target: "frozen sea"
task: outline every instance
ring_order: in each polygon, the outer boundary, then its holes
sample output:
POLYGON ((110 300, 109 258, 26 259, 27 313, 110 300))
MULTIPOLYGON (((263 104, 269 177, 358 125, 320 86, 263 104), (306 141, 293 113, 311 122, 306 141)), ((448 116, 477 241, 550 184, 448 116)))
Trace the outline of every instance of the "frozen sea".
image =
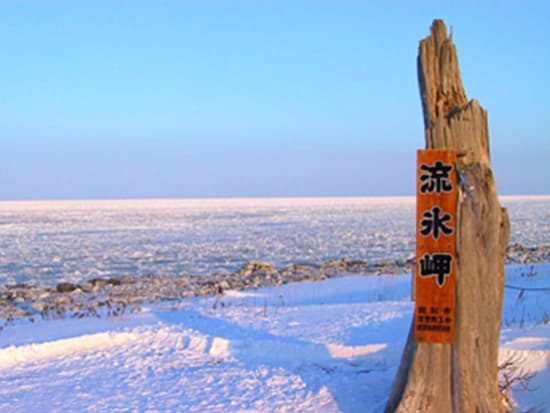
MULTIPOLYGON (((283 267, 298 263, 321 264, 333 259, 350 258, 370 262, 403 261, 414 256, 415 197, 393 197, 389 198, 336 198, 157 200, 52 201, 0 202, 0 285, 31 282, 50 287, 60 281, 78 282, 95 277, 112 277, 130 274, 136 276, 151 274, 161 275, 231 273, 250 261, 260 261, 283 267)), ((501 197, 501 204, 508 208, 512 226, 511 242, 528 246, 550 245, 550 196, 501 197)))

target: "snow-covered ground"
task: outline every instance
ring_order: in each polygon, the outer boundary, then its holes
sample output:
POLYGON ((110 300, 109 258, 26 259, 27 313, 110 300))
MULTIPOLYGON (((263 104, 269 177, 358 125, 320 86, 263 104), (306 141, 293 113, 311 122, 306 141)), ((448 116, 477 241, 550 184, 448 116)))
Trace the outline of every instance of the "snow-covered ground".
MULTIPOLYGON (((391 276, 370 275, 335 278, 317 282, 304 282, 257 290, 227 291, 221 302, 212 296, 146 305, 142 312, 110 317, 40 321, 17 320, 0 332, 0 412, 7 412, 269 412, 381 412, 390 390, 410 324, 413 308, 410 298, 411 275, 391 276)), ((509 377, 529 373, 535 375, 525 386, 515 385, 513 395, 520 413, 534 407, 537 412, 550 411, 550 308, 549 291, 532 291, 521 288, 544 288, 550 286, 550 264, 508 266, 501 344, 501 362, 512 361, 509 377)))
MULTIPOLYGON (((323 281, 294 283, 270 288, 226 291, 222 299, 206 296, 167 301, 162 298, 188 296, 189 291, 159 291, 155 303, 142 296, 141 310, 112 317, 104 306, 87 313, 91 317, 71 318, 70 310, 60 312, 58 319, 41 319, 38 312, 23 312, 47 299, 77 300, 91 278, 128 277, 132 283, 89 294, 104 302, 103 294, 128 290, 138 294, 185 279, 187 284, 213 283, 228 279, 250 261, 262 261, 276 267, 260 265, 277 275, 253 285, 268 285, 294 268, 317 271, 318 280, 329 260, 344 265, 343 258, 364 261, 364 268, 374 271, 403 268, 414 254, 414 198, 329 198, 311 199, 0 202, 0 305, 16 307, 23 314, 10 321, 10 310, 0 324, 0 412, 297 412, 381 412, 389 393, 412 318, 411 275, 344 275, 346 265, 329 266, 333 277, 323 281), (79 284, 79 288, 67 294, 49 289, 64 280, 79 284), (156 281, 149 290, 141 286, 156 281)), ((550 291, 550 265, 548 261, 550 196, 501 198, 508 209, 512 226, 512 248, 508 266, 501 340, 501 363, 509 365, 502 373, 503 380, 531 376, 530 381, 514 385, 512 394, 518 405, 517 412, 550 412, 550 291)))

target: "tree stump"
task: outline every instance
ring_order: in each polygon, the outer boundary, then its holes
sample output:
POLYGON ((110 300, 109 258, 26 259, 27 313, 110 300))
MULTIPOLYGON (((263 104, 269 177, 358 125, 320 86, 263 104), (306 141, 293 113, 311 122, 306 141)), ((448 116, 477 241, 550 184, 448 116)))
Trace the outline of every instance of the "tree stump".
POLYGON ((453 148, 458 151, 457 169, 460 188, 456 214, 457 220, 456 328, 455 344, 416 343, 414 336, 414 322, 411 327, 400 365, 385 412, 430 413, 494 413, 510 411, 498 386, 498 355, 504 283, 505 254, 510 232, 507 211, 500 207, 490 161, 487 114, 476 100, 468 101, 462 85, 455 46, 442 20, 434 20, 430 36, 420 42, 418 60, 418 76, 423 112, 427 149, 453 148))

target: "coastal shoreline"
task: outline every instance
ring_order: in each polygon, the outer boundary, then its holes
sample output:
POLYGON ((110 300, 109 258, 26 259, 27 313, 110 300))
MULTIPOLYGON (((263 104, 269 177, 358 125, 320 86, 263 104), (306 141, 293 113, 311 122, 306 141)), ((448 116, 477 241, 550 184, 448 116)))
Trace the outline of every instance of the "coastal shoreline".
MULTIPOLYGON (((39 320, 88 317, 115 316, 128 312, 139 311, 142 305, 156 302, 179 300, 201 296, 222 296, 225 291, 230 290, 242 291, 306 281, 318 281, 352 274, 369 276, 385 274, 392 275, 411 273, 415 259, 369 263, 364 261, 343 259, 329 261, 321 265, 303 264, 295 264, 285 268, 277 268, 271 264, 259 262, 249 262, 240 269, 230 274, 219 273, 199 276, 186 274, 176 275, 158 275, 134 276, 128 275, 112 278, 94 278, 79 284, 67 282, 59 282, 55 288, 28 284, 21 284, 0 286, 0 320, 4 320, 0 327, 4 328, 17 319, 27 319, 32 322, 39 320)), ((550 262, 550 245, 526 247, 517 243, 508 247, 506 261, 507 265, 521 264, 532 265, 550 262)))

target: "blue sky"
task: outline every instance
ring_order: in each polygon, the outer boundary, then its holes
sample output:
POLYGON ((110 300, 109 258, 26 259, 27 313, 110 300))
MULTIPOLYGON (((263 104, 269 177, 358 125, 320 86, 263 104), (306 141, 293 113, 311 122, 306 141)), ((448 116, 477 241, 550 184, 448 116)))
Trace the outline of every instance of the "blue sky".
POLYGON ((489 113, 491 153, 500 194, 550 194, 550 121, 550 7, 543 1, 448 2, 432 1, 184 1, 44 1, 5 1, 0 4, 0 149, 0 199, 316 196, 414 195, 415 150, 425 146, 416 74, 416 57, 419 40, 427 35, 433 18, 442 18, 452 27, 468 98, 477 98, 489 113))

